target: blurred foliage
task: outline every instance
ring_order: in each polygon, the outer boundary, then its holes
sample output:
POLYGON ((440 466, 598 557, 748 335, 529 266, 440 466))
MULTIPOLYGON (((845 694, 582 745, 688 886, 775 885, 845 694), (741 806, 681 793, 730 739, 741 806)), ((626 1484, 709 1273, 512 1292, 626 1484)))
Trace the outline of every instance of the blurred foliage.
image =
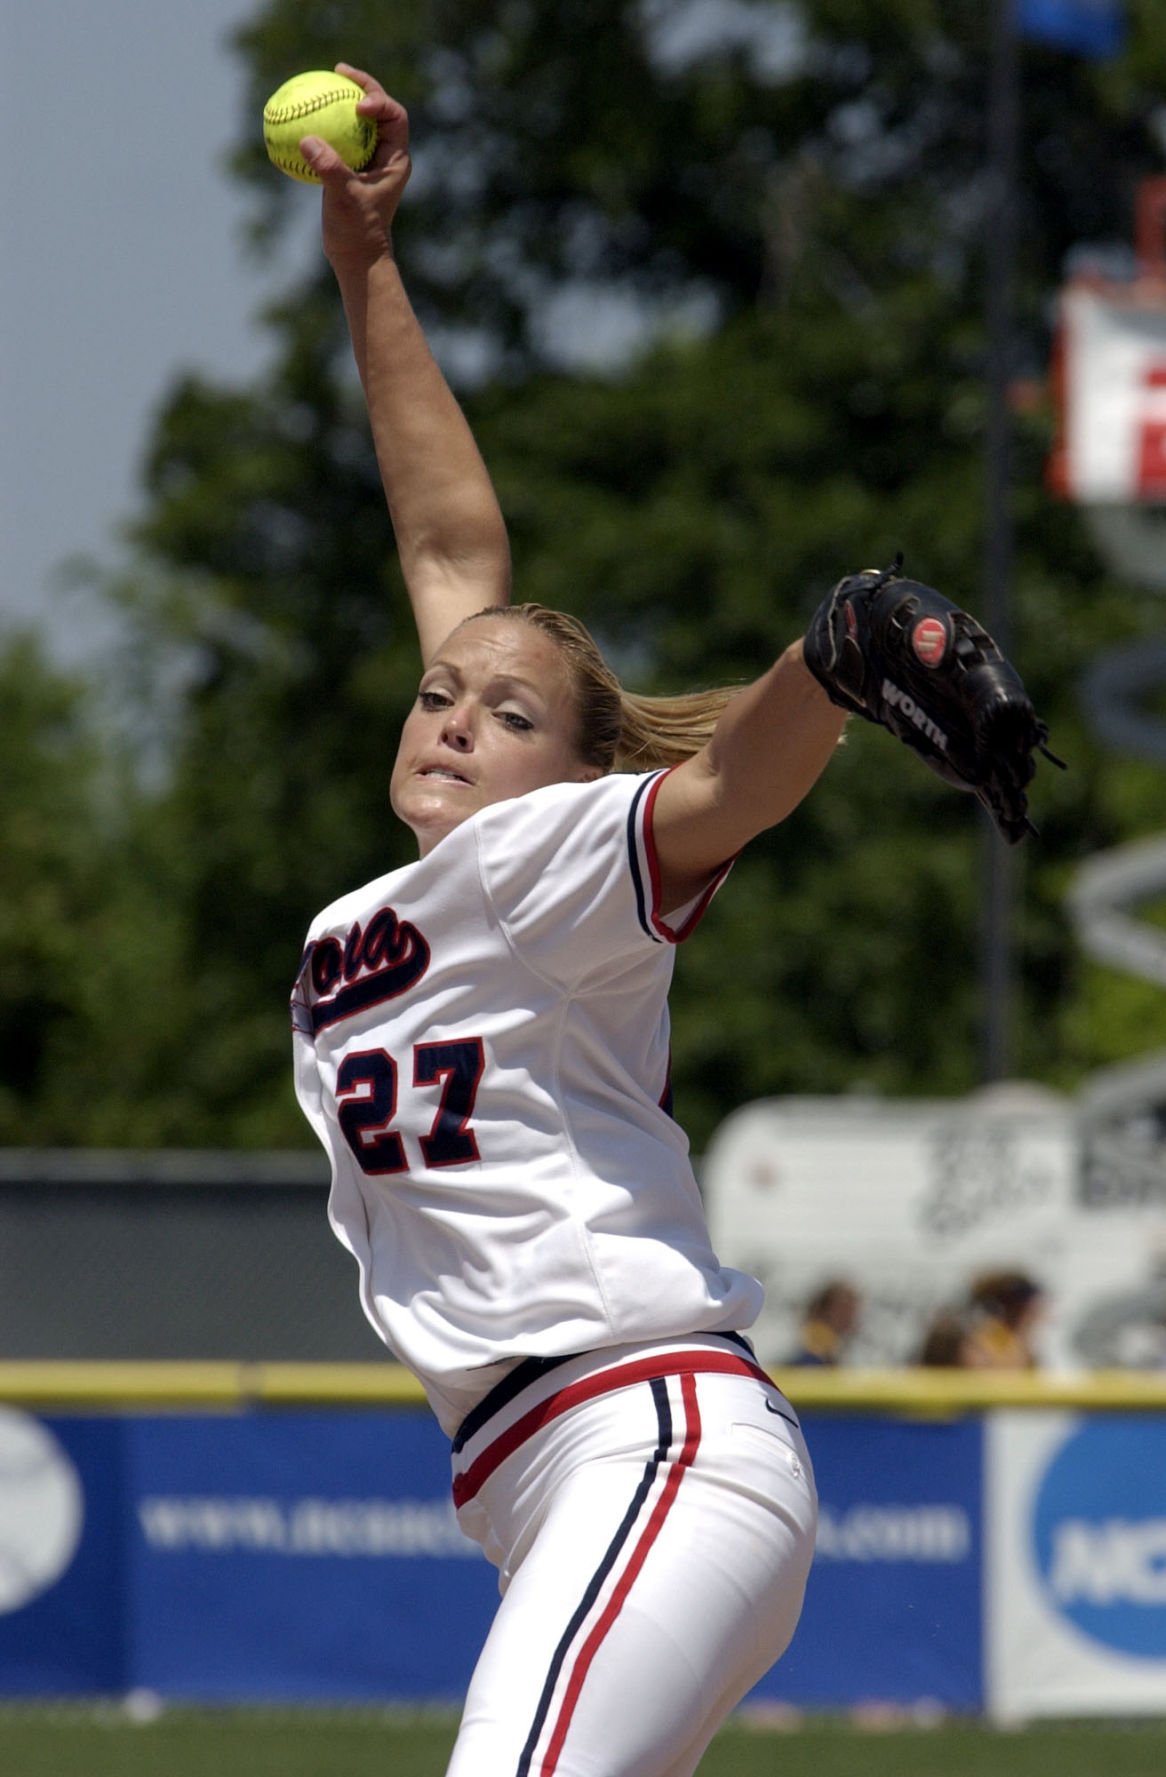
MULTIPOLYGON (((267 0, 237 39, 249 90, 233 171, 252 193, 255 250, 270 255, 314 197, 270 170, 254 122, 268 93, 293 71, 345 59, 376 71, 410 108, 416 171, 395 234, 410 290, 470 414, 511 526, 518 594, 578 611, 638 690, 750 678, 782 647, 838 574, 906 550, 908 570, 974 607, 983 603, 987 14, 981 0, 728 0, 720 10, 679 0, 493 0, 267 0)), ((125 695, 166 766, 134 784, 79 725, 78 693, 14 645, 2 666, 21 713, 0 803, 13 876, 0 1036, 14 1071, 0 1103, 0 1141, 257 1145, 307 1142, 290 1088, 285 1002, 302 932, 320 905, 411 855, 387 810, 387 775, 417 660, 332 274, 320 258, 268 310, 274 368, 246 390, 186 376, 169 393, 150 444, 135 571, 108 589, 128 618, 125 695)), ((880 732, 856 727, 809 803, 742 858, 679 965, 673 1004, 677 1105, 697 1144, 742 1099, 785 1092, 963 1093, 977 1083, 980 1004, 976 939, 983 817, 880 732)), ((1017 854, 1017 1073, 1071 1089, 1090 1067, 1164 1040, 1161 995, 1083 965, 1062 908, 1074 867, 1090 852, 1162 825, 1161 773, 1102 755, 1081 725, 1077 683, 1100 648, 1161 627, 1153 602, 1108 576, 1075 512, 1048 499, 1041 483, 1053 416, 1043 389, 1053 297, 1070 250, 1130 241, 1137 181, 1161 169, 1166 47, 1151 0, 1140 0, 1125 56, 1103 65, 1025 45, 1015 373, 1031 395, 1016 420, 1014 653, 1071 771, 1041 770, 1032 800, 1043 838, 1017 854)))

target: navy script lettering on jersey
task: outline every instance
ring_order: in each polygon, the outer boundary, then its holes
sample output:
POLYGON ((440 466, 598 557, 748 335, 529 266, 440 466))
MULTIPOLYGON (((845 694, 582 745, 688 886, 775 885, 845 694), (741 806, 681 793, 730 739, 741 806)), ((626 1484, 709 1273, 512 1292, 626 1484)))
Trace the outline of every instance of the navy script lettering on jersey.
POLYGON ((333 935, 311 943, 302 962, 298 980, 310 989, 307 1017, 313 1034, 372 1006, 400 996, 418 983, 425 975, 431 960, 430 946, 420 930, 409 921, 399 920, 392 907, 381 907, 364 926, 355 921, 343 942, 333 935))

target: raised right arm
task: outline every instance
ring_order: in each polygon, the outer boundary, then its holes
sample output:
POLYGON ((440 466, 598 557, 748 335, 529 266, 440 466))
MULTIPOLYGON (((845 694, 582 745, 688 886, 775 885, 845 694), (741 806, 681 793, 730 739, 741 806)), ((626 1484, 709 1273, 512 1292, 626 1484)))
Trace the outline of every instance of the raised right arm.
POLYGON ((306 137, 301 150, 323 182, 323 245, 338 282, 369 414, 376 453, 424 661, 428 661, 457 622, 487 606, 507 603, 510 589, 510 558, 506 529, 491 481, 464 415, 430 350, 403 285, 393 251, 391 225, 410 170, 407 113, 370 75, 342 63, 337 70, 356 80, 367 92, 359 110, 378 122, 378 147, 368 168, 355 174, 318 138, 306 137))

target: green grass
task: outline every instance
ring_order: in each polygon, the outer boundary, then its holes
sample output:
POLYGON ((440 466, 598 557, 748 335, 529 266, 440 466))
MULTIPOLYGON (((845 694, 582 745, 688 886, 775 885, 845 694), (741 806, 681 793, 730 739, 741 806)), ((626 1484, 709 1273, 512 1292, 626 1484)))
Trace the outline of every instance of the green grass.
MULTIPOLYGON (((442 1777, 456 1727, 453 1716, 361 1712, 173 1711, 147 1722, 131 1722, 121 1709, 44 1708, 0 1707, 0 1771, 7 1777, 442 1777)), ((1043 1725, 1012 1733, 977 1725, 944 1723, 926 1728, 881 1727, 862 1731, 845 1722, 814 1720, 776 1732, 734 1723, 720 1734, 703 1763, 699 1777, 1161 1777, 1166 1770, 1166 1720, 1128 1725, 1093 1723, 1043 1725)))

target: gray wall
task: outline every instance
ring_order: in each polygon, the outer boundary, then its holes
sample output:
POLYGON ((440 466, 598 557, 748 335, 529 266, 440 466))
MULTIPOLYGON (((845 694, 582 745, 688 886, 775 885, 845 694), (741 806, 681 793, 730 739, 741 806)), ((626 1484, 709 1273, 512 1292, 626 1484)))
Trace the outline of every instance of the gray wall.
POLYGON ((326 1218, 327 1168, 323 1153, 247 1154, 0 1150, 0 1359, 198 1359, 376 1362, 389 1356, 358 1308, 356 1263, 334 1238, 326 1218))

